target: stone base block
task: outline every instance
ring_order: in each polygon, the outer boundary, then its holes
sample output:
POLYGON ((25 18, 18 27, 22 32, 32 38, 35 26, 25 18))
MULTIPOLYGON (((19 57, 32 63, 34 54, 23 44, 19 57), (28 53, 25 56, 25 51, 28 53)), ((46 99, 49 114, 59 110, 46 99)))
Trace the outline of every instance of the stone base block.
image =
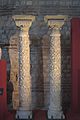
POLYGON ((54 111, 48 110, 48 119, 49 119, 53 120, 51 119, 58 120, 64 120, 65 118, 65 117, 62 111, 54 111))
POLYGON ((27 119, 25 120, 29 119, 32 119, 32 111, 20 110, 18 110, 16 114, 16 119, 20 119, 24 120, 27 119))

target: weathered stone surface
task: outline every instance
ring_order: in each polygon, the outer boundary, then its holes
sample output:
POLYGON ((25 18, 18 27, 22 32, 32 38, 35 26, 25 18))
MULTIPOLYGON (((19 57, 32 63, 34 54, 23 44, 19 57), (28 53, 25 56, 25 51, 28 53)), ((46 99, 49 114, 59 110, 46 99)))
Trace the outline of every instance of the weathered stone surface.
POLYGON ((13 99, 13 105, 15 109, 17 108, 18 104, 18 87, 17 80, 16 76, 18 72, 18 65, 17 50, 18 34, 16 34, 17 30, 17 28, 14 21, 11 17, 12 16, 1 16, 0 19, 0 46, 2 49, 2 59, 5 59, 7 62, 7 81, 9 81, 11 79, 13 82, 14 88, 13 97, 14 101, 13 99), (17 93, 17 97, 16 95, 17 93))
MULTIPOLYGON (((33 108, 38 107, 36 104, 36 99, 38 104, 39 102, 41 106, 42 104, 47 110, 49 103, 49 94, 50 84, 47 78, 48 78, 48 61, 49 47, 49 43, 50 35, 48 32, 48 28, 46 23, 44 21, 42 16, 36 18, 35 23, 34 21, 29 32, 30 38, 32 39, 31 44, 32 44, 31 51, 32 58, 31 59, 31 73, 33 70, 32 77, 32 93, 33 101, 32 99, 33 107, 33 108), (40 91, 41 89, 43 90, 41 94, 38 95, 39 99, 42 95, 41 102, 35 97, 33 97, 37 95, 34 91, 34 90, 36 87, 37 84, 38 86, 40 91), (40 67, 41 68, 40 64, 41 66, 42 64, 42 68, 39 72, 38 67, 40 67), (41 52, 42 56, 42 58, 38 56, 41 54, 39 53, 41 52), (40 77, 39 83, 41 84, 38 84, 38 78, 40 77), (43 75, 42 80, 41 77, 42 73, 43 75), (44 106, 43 101, 45 101, 45 105, 44 106), (41 48, 39 49, 39 46, 43 48, 41 48), (38 72, 40 74, 35 74, 38 72), (41 43, 40 41, 41 39, 41 43), (37 47, 37 43, 38 45, 37 47), (36 49, 38 48, 38 50, 36 49), (44 84, 44 88, 43 86, 44 84), (37 80, 37 83, 36 82, 37 80), (41 49, 41 51, 40 50, 41 49)), ((19 105, 18 86, 18 51, 19 31, 17 31, 17 28, 14 21, 11 16, 1 16, 0 19, 0 43, 2 47, 2 59, 6 59, 7 61, 7 70, 8 74, 10 71, 10 77, 8 75, 8 80, 11 79, 13 82, 14 87, 13 100, 14 101, 13 104, 16 110, 19 105), (6 44, 8 45, 5 45, 6 44)), ((64 110, 69 108, 70 101, 71 81, 71 60, 70 39, 70 23, 71 22, 67 21, 62 28, 61 32, 62 36, 61 37, 61 42, 62 56, 61 54, 62 62, 62 94, 63 98, 62 102, 64 110)), ((51 9, 52 12, 53 10, 53 8, 45 7, 44 8, 47 15, 47 12, 50 13, 49 9, 51 9), (46 8, 48 10, 46 11, 46 8)), ((68 8, 65 12, 64 10, 64 14, 69 12, 69 7, 71 6, 68 6, 68 8)), ((41 3, 39 0, 39 3, 41 6, 46 2, 44 1, 41 3)), ((50 4, 53 2, 54 4, 58 4, 57 2, 51 1, 50 4)), ((68 5, 72 3, 64 2, 68 5)), ((57 5, 55 11, 55 15, 57 10, 57 5)), ((60 3, 62 5, 64 6, 64 3, 60 3)), ((62 7, 60 11, 64 8, 62 7)), ((48 1, 45 3, 48 4, 48 1)), ((37 2, 34 4, 38 4, 37 2)), ((75 14, 76 16, 76 12, 75 10, 75 14)), ((29 2, 28 4, 30 4, 29 2)), ((43 10, 42 12, 44 12, 43 10)), ((63 14, 63 11, 62 12, 63 14)))
POLYGON ((31 14, 38 15, 38 14, 49 15, 59 15, 57 14, 66 15, 76 16, 80 15, 80 1, 78 0, 64 0, 66 1, 62 0, 42 0, 44 1, 40 0, 22 0, 24 1, 20 0, 0 0, 0 15, 7 14, 5 15, 10 14, 29 14, 27 15, 31 14))
POLYGON ((19 42, 18 46, 18 50, 19 64, 19 94, 20 92, 19 96, 19 100, 20 104, 19 103, 19 108, 23 110, 31 110, 31 104, 32 106, 31 99, 32 99, 31 94, 31 85, 30 70, 30 53, 29 44, 30 46, 29 36, 28 32, 31 25, 31 21, 32 23, 31 19, 32 21, 33 17, 32 15, 30 19, 29 20, 29 16, 13 16, 13 17, 15 21, 17 26, 20 27, 19 41, 18 44, 19 42))
POLYGON ((9 54, 11 67, 10 72, 10 78, 13 82, 14 89, 13 96, 13 108, 16 109, 18 108, 19 104, 19 94, 18 87, 19 89, 18 78, 18 72, 19 74, 18 65, 18 39, 19 41, 18 36, 18 32, 16 32, 16 34, 10 38, 10 42, 11 46, 9 48, 9 54))
POLYGON ((42 0, 44 1, 40 0, 36 1, 38 0, 23 0, 25 1, 17 0, 13 1, 9 0, 2 0, 1 1, 0 0, 1 6, 5 6, 3 5, 9 6, 13 5, 13 7, 16 5, 20 6, 23 5, 24 6, 29 5, 33 5, 31 6, 36 5, 46 5, 44 6, 48 5, 55 6, 53 5, 62 6, 69 6, 67 7, 72 6, 79 6, 80 4, 79 0, 75 0, 77 1, 73 0, 74 1, 69 0, 64 0, 66 1, 60 0, 55 0, 57 1, 53 0, 42 0), (28 3, 28 4, 27 5, 27 3, 28 3))
MULTIPOLYGON (((49 66, 48 70, 49 68, 48 76, 50 83, 50 103, 48 113, 49 120, 50 119, 52 115, 54 118, 55 119, 60 119, 63 113, 62 113, 61 98, 61 54, 60 39, 60 35, 59 28, 57 27, 53 27, 55 28, 52 28, 52 32, 50 36, 51 36, 50 44, 49 55, 49 66)), ((52 27, 54 26, 50 26, 52 27)))

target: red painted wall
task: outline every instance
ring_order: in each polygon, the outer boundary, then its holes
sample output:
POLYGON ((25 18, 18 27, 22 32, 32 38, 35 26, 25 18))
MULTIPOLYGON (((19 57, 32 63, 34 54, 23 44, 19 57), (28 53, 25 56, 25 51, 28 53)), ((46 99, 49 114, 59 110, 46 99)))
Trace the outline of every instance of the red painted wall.
POLYGON ((72 70, 71 68, 72 72, 72 90, 71 99, 72 97, 71 102, 71 111, 68 112, 66 116, 66 120, 80 120, 80 18, 73 18, 71 21, 71 38, 72 42, 71 40, 72 44, 72 61, 71 59, 72 66, 72 70))
POLYGON ((79 111, 80 109, 80 19, 78 18, 74 18, 74 20, 73 18, 71 22, 72 26, 72 110, 75 111, 79 111))
POLYGON ((4 60, 0 60, 0 88, 4 89, 3 90, 3 95, 0 95, 0 120, 3 118, 4 118, 5 115, 7 110, 7 101, 6 88, 7 84, 6 86, 6 75, 7 77, 6 70, 6 61, 4 60))
POLYGON ((12 112, 8 111, 7 100, 7 89, 6 91, 7 87, 7 72, 6 67, 7 69, 6 65, 6 61, 4 60, 0 60, 0 89, 3 89, 3 93, 4 94, 0 95, 0 120, 15 120, 15 113, 16 115, 15 111, 10 111, 12 112))

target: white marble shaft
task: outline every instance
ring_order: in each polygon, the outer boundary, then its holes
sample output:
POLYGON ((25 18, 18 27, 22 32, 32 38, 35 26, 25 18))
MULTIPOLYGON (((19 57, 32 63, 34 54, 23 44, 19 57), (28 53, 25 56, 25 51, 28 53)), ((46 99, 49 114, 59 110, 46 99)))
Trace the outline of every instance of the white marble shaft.
POLYGON ((52 21, 52 15, 48 21, 48 19, 47 17, 48 23, 48 25, 51 27, 52 31, 50 36, 51 38, 50 37, 50 42, 49 57, 49 75, 48 73, 50 84, 50 101, 48 113, 48 118, 50 119, 52 117, 55 119, 61 119, 63 117, 64 119, 63 111, 62 113, 61 98, 61 50, 60 35, 60 27, 63 25, 64 21, 65 20, 61 21, 63 20, 55 20, 53 19, 52 21))
POLYGON ((13 19, 14 17, 17 26, 20 27, 21 30, 20 31, 19 38, 18 47, 19 63, 19 103, 20 101, 19 108, 19 112, 17 112, 20 117, 20 115, 24 117, 25 119, 28 117, 24 116, 28 114, 27 113, 29 114, 27 115, 31 115, 31 112, 29 112, 31 109, 32 96, 31 95, 31 85, 30 70, 30 49, 29 44, 30 46, 29 35, 29 29, 31 25, 33 18, 34 17, 28 16, 14 16, 13 19), (26 110, 27 114, 26 112, 26 114, 24 114, 26 110))
POLYGON ((28 34, 26 30, 25 33, 22 29, 20 33, 19 46, 19 88, 20 92, 19 90, 20 94, 19 93, 20 97, 20 107, 22 107, 26 110, 30 110, 31 106, 31 86, 30 71, 30 53, 29 49, 30 51, 29 47, 29 43, 28 34))
POLYGON ((60 39, 60 35, 59 28, 54 28, 52 31, 50 43, 50 47, 49 62, 49 72, 50 88, 50 104, 48 114, 48 115, 50 119, 52 115, 54 117, 52 118, 58 119, 56 118, 60 119, 62 115, 62 114, 61 110, 62 112, 61 103, 61 97, 60 99, 61 95, 61 52, 60 39))

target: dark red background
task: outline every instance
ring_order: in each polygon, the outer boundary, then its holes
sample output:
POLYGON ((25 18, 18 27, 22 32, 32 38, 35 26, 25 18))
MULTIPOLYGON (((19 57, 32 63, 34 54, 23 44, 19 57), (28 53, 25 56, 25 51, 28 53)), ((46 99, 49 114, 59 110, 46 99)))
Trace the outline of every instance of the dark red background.
POLYGON ((71 46, 72 52, 71 50, 72 55, 71 60, 71 66, 72 70, 71 68, 72 74, 72 90, 71 99, 72 97, 71 102, 71 108, 67 115, 67 118, 65 119, 70 120, 80 120, 80 18, 73 18, 71 21, 71 46))
POLYGON ((6 91, 7 87, 7 72, 6 61, 4 60, 0 60, 0 88, 3 88, 3 95, 0 95, 0 120, 16 120, 14 119, 15 117, 15 111, 8 111, 7 100, 7 89, 6 91))

